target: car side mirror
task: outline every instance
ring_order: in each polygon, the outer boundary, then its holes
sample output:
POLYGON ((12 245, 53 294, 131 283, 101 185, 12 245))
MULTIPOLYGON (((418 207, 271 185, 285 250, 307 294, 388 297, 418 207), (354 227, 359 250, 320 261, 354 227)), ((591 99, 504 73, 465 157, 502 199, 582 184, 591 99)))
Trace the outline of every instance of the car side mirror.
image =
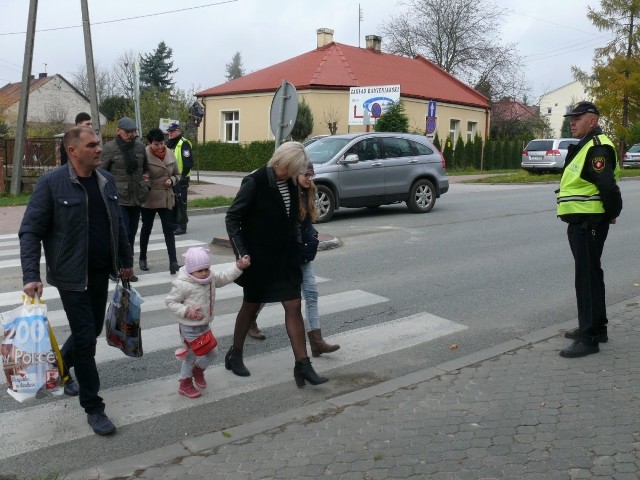
POLYGON ((344 164, 354 164, 359 162, 359 158, 357 154, 348 154, 342 159, 337 163, 344 164))

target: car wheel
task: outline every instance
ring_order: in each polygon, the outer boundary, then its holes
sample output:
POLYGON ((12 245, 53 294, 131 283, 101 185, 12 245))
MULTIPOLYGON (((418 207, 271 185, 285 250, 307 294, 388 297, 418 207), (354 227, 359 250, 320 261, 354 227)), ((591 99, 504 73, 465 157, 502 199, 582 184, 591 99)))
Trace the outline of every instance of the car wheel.
POLYGON ((328 187, 324 185, 317 185, 317 191, 316 208, 318 216, 316 223, 323 223, 329 221, 334 213, 336 204, 334 192, 328 187))
POLYGON ((414 182, 410 190, 409 196, 406 202, 410 211, 414 213, 428 213, 433 207, 436 200, 436 195, 434 186, 432 182, 426 179, 421 179, 414 182))

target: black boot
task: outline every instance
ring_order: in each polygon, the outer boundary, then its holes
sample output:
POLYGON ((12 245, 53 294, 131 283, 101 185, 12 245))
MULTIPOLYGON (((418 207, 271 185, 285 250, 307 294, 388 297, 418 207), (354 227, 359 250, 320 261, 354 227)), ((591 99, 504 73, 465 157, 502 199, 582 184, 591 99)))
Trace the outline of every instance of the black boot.
POLYGON ((316 373, 311 364, 309 357, 305 357, 298 361, 295 362, 294 371, 294 378, 297 386, 302 388, 305 384, 305 380, 312 385, 318 385, 327 382, 328 378, 320 376, 316 373))
POLYGON ((245 366, 243 362, 242 354, 242 350, 235 348, 232 346, 229 350, 225 356, 225 368, 232 371, 235 375, 242 376, 250 376, 250 372, 245 366))

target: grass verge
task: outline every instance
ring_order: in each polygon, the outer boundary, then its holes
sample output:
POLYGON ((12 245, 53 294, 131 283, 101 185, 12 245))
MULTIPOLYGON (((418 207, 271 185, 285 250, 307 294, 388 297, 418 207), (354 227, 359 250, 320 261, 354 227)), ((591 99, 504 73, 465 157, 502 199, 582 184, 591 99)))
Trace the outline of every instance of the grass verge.
MULTIPOLYGON (((498 175, 494 175, 495 172, 484 172, 492 175, 484 178, 466 180, 462 183, 484 183, 488 184, 499 183, 551 183, 560 181, 561 174, 549 173, 533 173, 522 170, 514 170, 509 172, 504 172, 498 175)), ((623 169, 620 176, 624 178, 635 177, 640 177, 640 169, 623 169)), ((474 174, 482 174, 483 172, 477 172, 474 174)))

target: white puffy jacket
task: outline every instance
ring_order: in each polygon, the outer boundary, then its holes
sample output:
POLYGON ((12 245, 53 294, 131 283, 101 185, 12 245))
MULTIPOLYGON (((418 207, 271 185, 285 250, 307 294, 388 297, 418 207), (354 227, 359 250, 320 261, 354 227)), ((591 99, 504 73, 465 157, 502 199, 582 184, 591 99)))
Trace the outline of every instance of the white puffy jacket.
POLYGON ((232 282, 241 275, 242 271, 234 264, 220 272, 212 271, 211 283, 200 284, 184 270, 184 266, 179 269, 177 277, 173 282, 172 288, 169 294, 165 299, 165 303, 170 310, 177 315, 179 323, 190 326, 201 326, 209 324, 213 319, 213 307, 215 304, 215 291, 216 287, 221 287, 232 282), (200 306, 200 312, 205 315, 203 319, 197 321, 186 318, 185 316, 188 306, 200 306))

